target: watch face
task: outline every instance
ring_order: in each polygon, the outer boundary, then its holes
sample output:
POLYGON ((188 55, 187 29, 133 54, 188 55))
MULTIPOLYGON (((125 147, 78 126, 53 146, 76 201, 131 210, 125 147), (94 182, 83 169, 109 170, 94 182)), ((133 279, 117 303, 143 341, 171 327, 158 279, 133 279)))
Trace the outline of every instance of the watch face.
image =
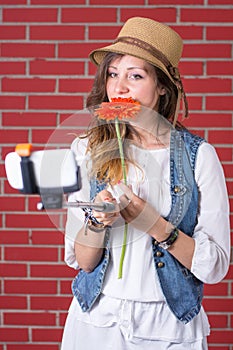
POLYGON ((160 247, 166 250, 171 246, 165 242, 164 243, 160 243, 159 246, 160 247))

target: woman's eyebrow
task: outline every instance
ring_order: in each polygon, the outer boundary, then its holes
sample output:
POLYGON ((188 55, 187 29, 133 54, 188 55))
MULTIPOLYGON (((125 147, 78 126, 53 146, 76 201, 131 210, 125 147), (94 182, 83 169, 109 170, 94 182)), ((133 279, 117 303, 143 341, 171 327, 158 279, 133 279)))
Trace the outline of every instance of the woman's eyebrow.
MULTIPOLYGON (((127 70, 139 69, 142 70, 146 71, 146 68, 143 67, 133 66, 132 67, 128 67, 127 70)), ((111 65, 107 68, 112 68, 117 70, 118 68, 114 66, 111 65)))

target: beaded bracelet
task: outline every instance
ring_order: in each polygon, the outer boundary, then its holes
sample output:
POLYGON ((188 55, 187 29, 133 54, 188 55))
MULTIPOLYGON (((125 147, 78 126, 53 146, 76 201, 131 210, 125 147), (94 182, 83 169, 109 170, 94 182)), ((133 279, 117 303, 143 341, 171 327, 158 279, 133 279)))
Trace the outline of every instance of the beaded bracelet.
POLYGON ((94 216, 91 208, 83 208, 83 210, 85 213, 85 221, 84 219, 85 227, 85 236, 87 233, 87 229, 88 229, 94 232, 100 232, 104 230, 105 229, 105 225, 97 220, 94 216))

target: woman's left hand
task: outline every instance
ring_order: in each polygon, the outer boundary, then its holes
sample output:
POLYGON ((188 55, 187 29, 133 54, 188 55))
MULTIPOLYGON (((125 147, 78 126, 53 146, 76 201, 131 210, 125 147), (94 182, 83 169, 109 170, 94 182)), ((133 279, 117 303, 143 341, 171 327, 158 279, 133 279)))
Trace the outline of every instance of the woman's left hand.
POLYGON ((161 217, 157 210, 144 200, 136 195, 132 192, 131 188, 122 183, 117 185, 124 194, 121 195, 119 199, 120 201, 120 212, 122 216, 126 222, 131 224, 137 229, 141 231, 148 232, 149 234, 149 230, 156 225, 156 224, 161 217))
POLYGON ((96 195, 95 201, 96 203, 101 202, 108 202, 113 203, 115 207, 113 211, 111 212, 101 212, 93 210, 93 214, 95 218, 106 226, 112 226, 112 225, 118 218, 120 216, 119 207, 117 203, 115 198, 113 198, 112 194, 108 191, 104 189, 96 195))

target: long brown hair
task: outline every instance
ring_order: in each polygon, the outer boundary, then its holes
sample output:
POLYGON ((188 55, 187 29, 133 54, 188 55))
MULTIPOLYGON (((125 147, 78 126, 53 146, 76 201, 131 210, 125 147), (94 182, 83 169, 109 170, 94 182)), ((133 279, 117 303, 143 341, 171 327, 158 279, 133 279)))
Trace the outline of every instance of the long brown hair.
MULTIPOLYGON (((109 182, 113 184, 122 179, 122 170, 118 144, 116 132, 114 124, 109 122, 101 122, 95 117, 87 132, 83 137, 88 137, 88 152, 89 150, 92 162, 91 175, 95 176, 100 180, 109 182)), ((106 90, 106 86, 108 75, 108 68, 112 60, 123 55, 108 52, 98 68, 91 91, 87 98, 86 106, 91 110, 94 106, 98 106, 103 102, 109 102, 106 90)), ((162 115, 170 121, 172 121, 175 113, 177 98, 177 88, 171 81, 166 74, 156 67, 154 67, 157 78, 158 86, 165 88, 166 92, 165 95, 160 96, 158 107, 158 113, 162 115)), ((128 145, 133 134, 137 134, 136 130, 128 123, 120 123, 120 131, 123 144, 124 153, 126 160, 126 168, 131 163, 135 164, 135 163, 130 155, 128 145)))

